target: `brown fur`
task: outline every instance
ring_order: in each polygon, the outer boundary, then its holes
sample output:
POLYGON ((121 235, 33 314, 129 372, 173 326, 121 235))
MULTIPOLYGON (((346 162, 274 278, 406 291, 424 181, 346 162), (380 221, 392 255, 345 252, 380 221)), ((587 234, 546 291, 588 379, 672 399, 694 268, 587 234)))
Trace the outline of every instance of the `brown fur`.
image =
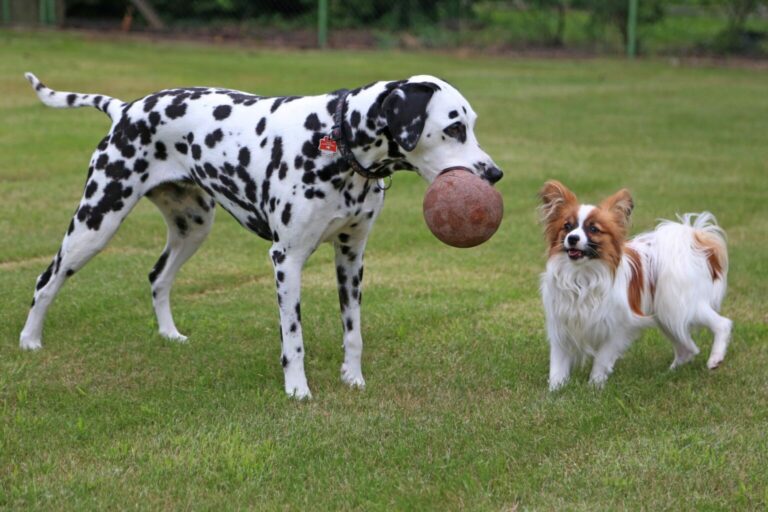
POLYGON ((720 239, 705 232, 697 231, 694 234, 694 240, 697 248, 705 253, 710 271, 713 282, 714 281, 723 277, 723 271, 727 266, 727 253, 725 247, 720 239))
POLYGON ((542 204, 540 208, 541 222, 545 224, 545 238, 549 247, 549 257, 563 250, 562 244, 565 233, 564 226, 566 222, 576 224, 579 204, 575 195, 561 183, 555 180, 551 180, 546 182, 539 194, 542 204))
POLYGON ((601 259, 608 263, 614 274, 621 261, 623 250, 623 246, 626 236, 626 227, 625 222, 621 220, 615 211, 606 208, 602 203, 586 217, 584 226, 585 230, 594 225, 600 232, 589 234, 591 240, 598 245, 598 252, 601 259))
POLYGON ((629 247, 625 247, 624 250, 630 262, 631 276, 628 288, 628 298, 630 309, 637 315, 643 316, 642 305, 642 295, 644 287, 644 275, 642 262, 638 253, 629 247))

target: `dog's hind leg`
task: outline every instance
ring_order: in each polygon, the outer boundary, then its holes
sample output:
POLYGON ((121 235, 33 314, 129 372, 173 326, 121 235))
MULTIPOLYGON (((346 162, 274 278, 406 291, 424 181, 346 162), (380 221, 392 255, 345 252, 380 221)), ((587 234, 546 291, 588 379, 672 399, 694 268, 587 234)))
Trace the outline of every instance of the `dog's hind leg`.
POLYGON ((688 326, 677 325, 673 326, 659 322, 659 326, 663 333, 669 338, 673 345, 675 357, 669 369, 675 369, 693 360, 700 351, 690 334, 688 326))
POLYGON ((157 319, 160 334, 170 340, 184 342, 188 338, 177 331, 172 315, 170 304, 170 292, 176 275, 181 266, 194 254, 206 238, 213 224, 215 211, 215 201, 199 187, 193 184, 182 182, 173 182, 160 185, 149 191, 146 195, 158 208, 163 215, 167 226, 167 242, 164 250, 149 275, 152 292, 153 304, 157 319))
POLYGON ((339 299, 343 331, 344 362, 341 367, 341 377, 342 381, 352 387, 364 388, 365 384, 361 367, 363 345, 360 313, 362 298, 363 256, 366 240, 360 240, 346 233, 340 233, 334 245, 339 299))
POLYGON ((732 321, 729 319, 720 315, 708 305, 702 305, 699 311, 699 321, 712 331, 714 339, 709 359, 708 358, 707 367, 712 370, 718 367, 724 359, 730 341, 732 326, 732 321))
POLYGON ((20 347, 28 351, 42 348, 42 333, 45 316, 48 309, 65 280, 79 270, 94 256, 104 248, 140 197, 135 188, 125 181, 116 179, 104 182, 102 173, 99 177, 89 176, 83 197, 65 235, 60 248, 50 265, 37 279, 34 295, 27 319, 20 336, 20 347))

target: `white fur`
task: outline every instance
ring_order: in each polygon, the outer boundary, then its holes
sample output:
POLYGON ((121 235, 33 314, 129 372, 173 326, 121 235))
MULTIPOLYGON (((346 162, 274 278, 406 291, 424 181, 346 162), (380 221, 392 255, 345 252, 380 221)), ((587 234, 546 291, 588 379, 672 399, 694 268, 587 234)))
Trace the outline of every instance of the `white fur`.
POLYGON ((616 361, 644 329, 656 325, 670 338, 675 348, 673 368, 689 361, 699 352, 689 333, 694 326, 705 326, 714 333, 715 339, 708 364, 709 368, 716 368, 723 360, 730 337, 731 321, 717 314, 726 291, 727 260, 722 271, 722 277, 713 282, 706 255, 695 246, 694 235, 696 231, 716 236, 725 248, 724 233, 710 212, 699 214, 686 214, 680 218, 680 222, 662 221, 654 231, 642 234, 629 241, 628 246, 639 254, 643 272, 642 315, 637 315, 629 307, 628 289, 632 274, 631 260, 624 254, 614 276, 608 264, 598 259, 572 261, 562 252, 551 256, 541 280, 541 288, 551 353, 549 387, 554 390, 565 384, 574 365, 586 362, 589 357, 594 359, 590 382, 600 387, 610 374, 616 361), (651 283, 655 283, 655 293, 651 294, 651 283))

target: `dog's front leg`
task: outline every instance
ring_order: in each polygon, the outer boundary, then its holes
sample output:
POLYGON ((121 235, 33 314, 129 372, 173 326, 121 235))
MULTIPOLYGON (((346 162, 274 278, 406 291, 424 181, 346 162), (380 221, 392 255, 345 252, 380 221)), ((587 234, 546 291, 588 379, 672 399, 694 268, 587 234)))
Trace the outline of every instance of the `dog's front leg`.
POLYGON ((273 245, 270 254, 274 265, 278 303, 280 314, 282 348, 281 363, 284 371, 285 383, 285 390, 288 395, 300 399, 311 398, 311 393, 308 386, 304 368, 304 349, 301 322, 300 295, 301 289, 301 272, 307 256, 295 254, 281 246, 273 245))
POLYGON ((569 380, 571 369, 573 363, 571 355, 562 347, 559 341, 550 340, 550 360, 549 383, 549 390, 554 391, 564 386, 569 380))
POLYGON ((365 384, 361 367, 361 361, 363 345, 361 332, 360 309, 362 298, 363 256, 365 248, 366 238, 358 239, 342 232, 334 243, 339 298, 343 331, 344 362, 341 367, 341 380, 350 386, 363 388, 365 384))

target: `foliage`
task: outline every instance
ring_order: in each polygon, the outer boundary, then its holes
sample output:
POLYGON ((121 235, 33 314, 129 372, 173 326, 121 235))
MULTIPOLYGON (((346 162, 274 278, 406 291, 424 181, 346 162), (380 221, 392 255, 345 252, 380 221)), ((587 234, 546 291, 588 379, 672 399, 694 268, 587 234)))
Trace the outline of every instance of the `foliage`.
MULTIPOLYGON (((593 23, 612 26, 620 32, 625 45, 627 44, 628 38, 628 27, 629 5, 628 0, 584 0, 583 3, 591 13, 593 23)), ((637 25, 649 25, 658 22, 664 17, 667 0, 638 0, 637 25)))

